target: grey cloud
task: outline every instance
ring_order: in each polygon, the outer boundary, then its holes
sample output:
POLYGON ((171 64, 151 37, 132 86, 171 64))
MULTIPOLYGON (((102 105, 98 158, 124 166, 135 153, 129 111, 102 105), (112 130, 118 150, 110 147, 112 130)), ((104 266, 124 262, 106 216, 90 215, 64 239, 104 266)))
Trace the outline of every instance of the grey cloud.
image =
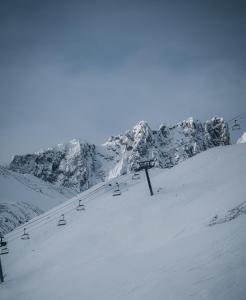
POLYGON ((97 143, 103 142, 109 135, 121 132, 143 119, 149 121, 152 126, 157 127, 161 122, 174 123, 192 115, 203 120, 214 115, 221 115, 229 118, 242 111, 246 111, 245 90, 246 77, 245 58, 246 47, 245 36, 245 6, 243 1, 107 1, 24 1, 5 2, 0 11, 0 38, 2 42, 0 53, 0 85, 1 89, 0 136, 2 145, 0 161, 7 161, 15 153, 32 151, 76 137, 81 137, 97 143))

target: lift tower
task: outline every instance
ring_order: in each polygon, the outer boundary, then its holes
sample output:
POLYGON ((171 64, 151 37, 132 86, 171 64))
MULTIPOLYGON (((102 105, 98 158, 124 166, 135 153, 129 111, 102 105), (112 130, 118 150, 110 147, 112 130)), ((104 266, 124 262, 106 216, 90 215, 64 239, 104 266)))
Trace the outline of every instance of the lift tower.
POLYGON ((145 172, 149 188, 150 192, 151 197, 152 196, 154 195, 150 179, 149 175, 148 170, 154 167, 155 163, 154 160, 148 160, 144 161, 138 162, 138 166, 136 170, 135 171, 145 170, 145 172))

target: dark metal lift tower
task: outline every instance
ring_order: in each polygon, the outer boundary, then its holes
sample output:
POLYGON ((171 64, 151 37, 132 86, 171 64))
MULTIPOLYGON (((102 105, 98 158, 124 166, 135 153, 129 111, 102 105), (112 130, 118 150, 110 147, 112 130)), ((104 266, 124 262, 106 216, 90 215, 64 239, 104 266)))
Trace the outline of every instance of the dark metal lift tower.
POLYGON ((138 167, 135 171, 145 170, 145 172, 149 188, 150 192, 151 197, 152 196, 154 195, 150 179, 149 175, 148 170, 154 167, 155 163, 154 160, 150 160, 146 161, 138 162, 138 167))
POLYGON ((2 269, 1 260, 1 256, 0 259, 0 282, 4 283, 2 282, 4 282, 4 278, 2 269))

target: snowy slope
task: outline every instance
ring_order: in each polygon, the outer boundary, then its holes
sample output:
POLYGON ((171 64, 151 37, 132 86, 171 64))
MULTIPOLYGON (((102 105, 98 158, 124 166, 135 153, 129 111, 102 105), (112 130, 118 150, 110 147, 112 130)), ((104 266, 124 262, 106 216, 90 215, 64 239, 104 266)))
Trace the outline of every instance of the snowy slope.
POLYGON ((0 167, 0 233, 6 233, 13 229, 17 226, 27 221, 45 211, 46 211, 72 197, 73 195, 71 190, 61 187, 57 187, 47 182, 45 182, 30 174, 21 174, 8 170, 4 167, 0 167))
POLYGON ((246 143, 246 132, 244 132, 241 137, 237 140, 237 144, 244 143, 246 143))
POLYGON ((79 212, 75 210, 77 198, 72 199, 26 224, 27 231, 31 234, 31 239, 26 241, 19 240, 24 226, 19 227, 8 235, 10 254, 2 256, 4 270, 7 274, 5 283, 0 286, 1 300, 40 300, 46 299, 75 300, 79 299, 106 300, 164 300, 192 300, 229 300, 233 299, 246 300, 246 193, 245 189, 246 167, 246 144, 231 146, 214 148, 189 159, 171 169, 155 169, 150 172, 155 194, 152 198, 149 195, 144 173, 139 181, 132 181, 130 175, 121 176, 119 179, 122 196, 112 197, 111 187, 107 184, 100 184, 79 195, 86 206, 86 210, 79 212), (63 211, 68 225, 58 228, 57 221, 63 211))

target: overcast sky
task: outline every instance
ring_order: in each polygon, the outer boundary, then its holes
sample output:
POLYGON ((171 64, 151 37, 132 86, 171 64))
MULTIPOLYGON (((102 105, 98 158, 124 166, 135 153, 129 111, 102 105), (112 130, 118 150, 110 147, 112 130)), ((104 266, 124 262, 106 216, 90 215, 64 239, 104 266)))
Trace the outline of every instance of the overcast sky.
MULTIPOLYGON (((0 1, 0 99, 1 103, 0 118, 0 138, 1 142, 0 163, 8 162, 14 154, 31 152, 79 137, 98 144, 104 142, 109 136, 123 132, 141 120, 146 120, 154 128, 158 128, 160 123, 172 124, 191 116, 203 121, 215 115, 229 119, 246 110, 246 12, 245 1, 207 0, 136 1, 132 0, 113 1, 33 0, 0 1)), ((242 126, 246 132, 246 121, 242 126)))

